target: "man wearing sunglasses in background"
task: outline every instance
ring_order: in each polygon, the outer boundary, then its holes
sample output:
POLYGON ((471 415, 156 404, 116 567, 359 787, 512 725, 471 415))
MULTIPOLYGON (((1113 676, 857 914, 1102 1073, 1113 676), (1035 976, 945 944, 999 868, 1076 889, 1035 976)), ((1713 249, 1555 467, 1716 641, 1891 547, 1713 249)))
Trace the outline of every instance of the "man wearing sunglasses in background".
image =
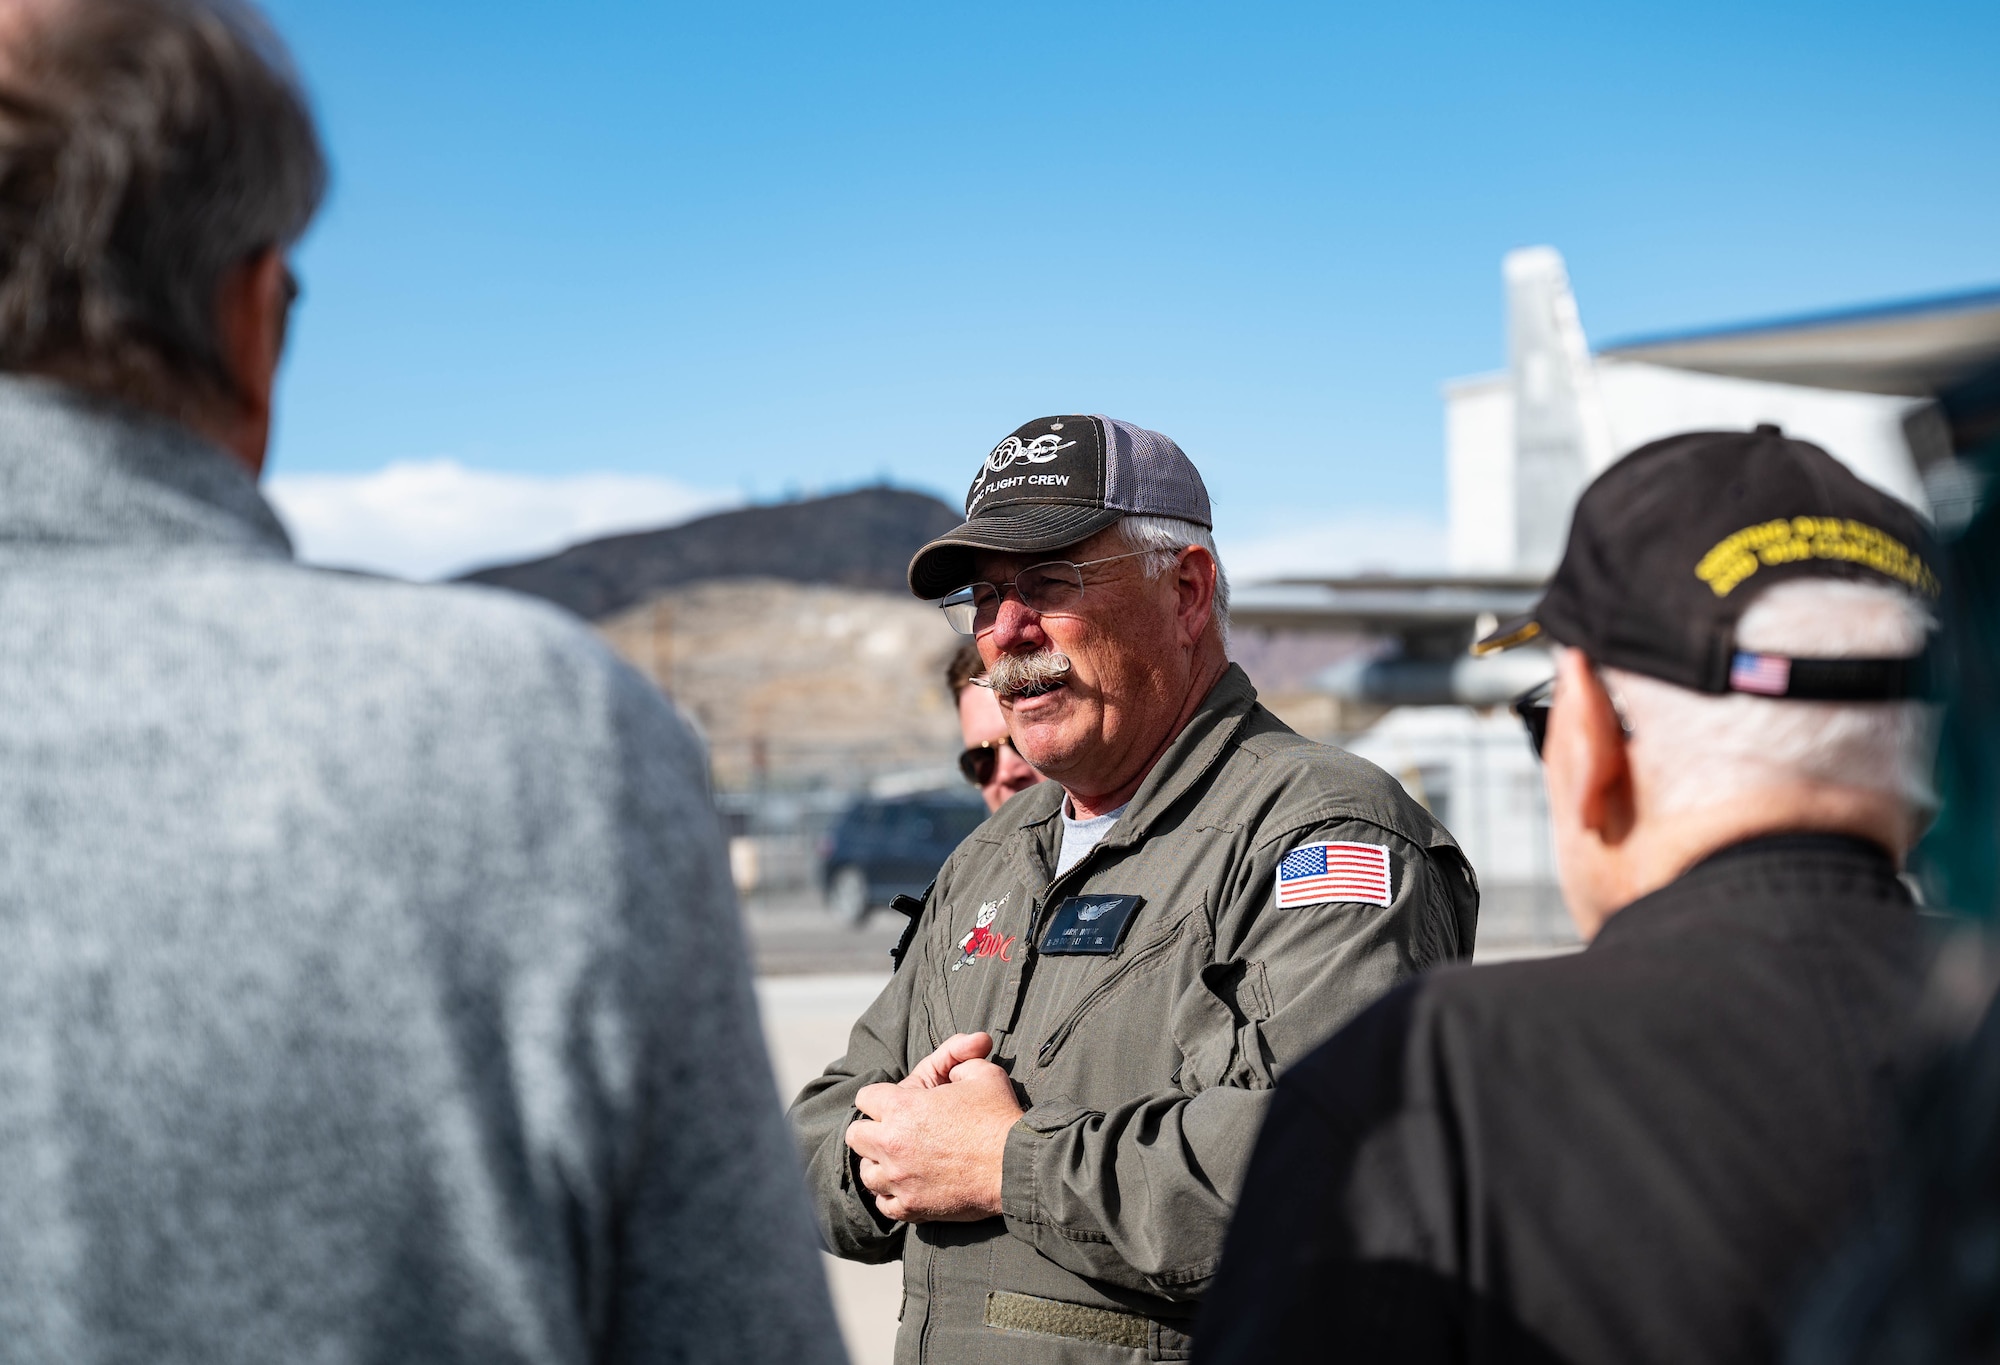
POLYGON ((1559 645, 1555 684, 1516 703, 1542 759, 1563 895, 1589 948, 1571 957, 1443 972, 1396 991, 1286 1077, 1260 1141, 1195 1357, 1212 1365, 1315 1358, 1329 1324, 1340 1324, 1342 1360, 1361 1362, 1746 1362, 1778 1359, 1792 1297, 1866 1196, 1881 1158, 1896 1060, 1917 975, 1914 908, 1897 870, 1932 809, 1925 653, 1937 583, 1927 531, 1913 510, 1862 482, 1819 448, 1767 428, 1672 437, 1626 455, 1582 495, 1563 560, 1535 611, 1474 647, 1493 650, 1543 637, 1559 645))
POLYGON ((1224 1228, 1275 1078, 1362 1007, 1417 971, 1471 952, 1477 888, 1452 838, 1386 774, 1349 754, 1298 737, 1258 704, 1251 683, 1226 657, 1227 586, 1213 546, 1208 498, 1198 471, 1167 437, 1104 417, 1064 416, 1027 423, 987 455, 968 493, 966 524, 921 549, 910 565, 910 586, 976 642, 1015 750, 1051 781, 1018 794, 959 846, 912 921, 897 975, 853 1030, 848 1053, 802 1093, 792 1112, 828 1248, 859 1261, 905 1261, 900 1361, 1097 1362, 1185 1358, 1194 1310, 1219 1260, 1224 1228))
POLYGON ((954 655, 947 667, 946 681, 958 713, 964 747, 959 758, 959 769, 967 781, 978 788, 989 812, 997 811, 1009 798, 1043 781, 1043 777, 1018 754, 1009 735, 1006 715, 984 679, 985 665, 974 642, 966 641, 954 655))

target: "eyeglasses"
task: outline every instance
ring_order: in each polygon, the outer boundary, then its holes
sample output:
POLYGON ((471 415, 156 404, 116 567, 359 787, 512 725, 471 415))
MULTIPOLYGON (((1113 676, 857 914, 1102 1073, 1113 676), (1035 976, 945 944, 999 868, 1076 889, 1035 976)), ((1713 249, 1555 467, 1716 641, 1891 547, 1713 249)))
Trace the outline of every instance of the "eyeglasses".
POLYGON ((969 783, 984 788, 992 779, 997 767, 999 750, 1003 747, 1014 748, 1011 736, 1002 737, 965 748, 958 757, 958 765, 960 772, 969 783))
MULTIPOLYGON (((1552 677, 1523 692, 1510 703, 1510 708, 1522 722, 1536 758, 1542 760, 1556 683, 1552 677)), ((1600 676, 1599 680, 1618 720, 1624 738, 1629 741, 1634 733, 1616 696, 1600 676)))
POLYGON ((1144 550, 1082 562, 1051 561, 1026 567, 1007 584, 980 581, 968 584, 942 599, 938 604, 951 628, 963 635, 975 636, 992 629, 1006 591, 1011 587, 1024 606, 1039 613, 1052 613, 1074 605, 1081 598, 1084 588, 1081 569, 1157 552, 1144 550))

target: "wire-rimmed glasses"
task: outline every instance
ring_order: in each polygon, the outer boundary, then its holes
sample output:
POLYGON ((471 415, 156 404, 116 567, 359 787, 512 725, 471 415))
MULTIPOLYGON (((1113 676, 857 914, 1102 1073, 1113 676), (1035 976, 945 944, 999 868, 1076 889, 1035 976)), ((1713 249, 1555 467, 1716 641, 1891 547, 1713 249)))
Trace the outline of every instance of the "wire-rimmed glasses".
POLYGON ((1084 588, 1082 568, 1155 553, 1149 549, 1082 562, 1050 561, 1029 566, 1002 585, 982 580, 967 585, 944 597, 938 604, 952 628, 962 635, 977 636, 993 627, 1006 592, 1010 587, 1025 606, 1039 613, 1056 612, 1072 606, 1081 598, 1084 588))

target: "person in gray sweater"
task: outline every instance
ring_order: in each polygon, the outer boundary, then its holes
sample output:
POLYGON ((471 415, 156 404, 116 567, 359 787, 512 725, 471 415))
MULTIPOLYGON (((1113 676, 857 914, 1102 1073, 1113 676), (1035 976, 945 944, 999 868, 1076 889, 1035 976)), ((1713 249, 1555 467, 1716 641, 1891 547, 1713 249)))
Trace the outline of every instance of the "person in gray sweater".
POLYGON ((0 1358, 39 1365, 313 1362, 839 1362, 843 1357, 799 1174, 759 1035, 742 937, 697 743, 671 708, 570 619, 499 591, 411 585, 300 567, 256 486, 291 289, 284 256, 317 207, 325 174, 311 120, 275 36, 248 8, 196 0, 62 0, 7 10, 0 26, 0 1238, 0 1358))

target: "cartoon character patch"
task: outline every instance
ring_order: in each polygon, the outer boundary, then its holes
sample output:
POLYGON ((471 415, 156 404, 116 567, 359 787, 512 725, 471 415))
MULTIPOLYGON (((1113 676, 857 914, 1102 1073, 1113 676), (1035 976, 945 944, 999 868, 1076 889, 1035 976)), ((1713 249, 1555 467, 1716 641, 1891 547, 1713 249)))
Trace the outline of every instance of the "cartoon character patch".
POLYGON ((995 957, 1011 962, 1011 949, 1016 936, 996 934, 990 927, 1012 894, 1008 893, 998 900, 982 904, 977 912, 974 928, 957 944, 962 955, 951 967, 954 972, 965 966, 971 965, 980 958, 995 957))

